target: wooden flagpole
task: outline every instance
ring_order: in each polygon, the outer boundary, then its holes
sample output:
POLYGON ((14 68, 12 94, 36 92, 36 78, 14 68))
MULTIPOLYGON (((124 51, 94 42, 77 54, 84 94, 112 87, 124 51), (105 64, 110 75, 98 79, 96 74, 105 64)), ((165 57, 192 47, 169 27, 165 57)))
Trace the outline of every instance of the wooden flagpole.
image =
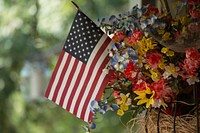
POLYGON ((79 10, 80 10, 80 9, 76 3, 72 1, 71 2, 76 9, 79 10))

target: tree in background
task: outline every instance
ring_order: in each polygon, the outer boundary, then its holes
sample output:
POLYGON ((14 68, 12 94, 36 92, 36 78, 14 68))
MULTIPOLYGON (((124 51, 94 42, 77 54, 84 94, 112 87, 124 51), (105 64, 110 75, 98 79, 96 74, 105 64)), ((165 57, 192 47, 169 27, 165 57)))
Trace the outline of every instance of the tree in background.
MULTIPOLYGON (((30 1, 24 0, 1 0, 0 3, 0 77, 0 132, 3 133, 47 133, 58 133, 65 132, 74 133, 83 132, 80 126, 83 122, 50 102, 41 98, 41 100, 35 101, 26 101, 22 96, 20 88, 20 73, 25 61, 33 62, 38 60, 47 63, 52 70, 55 65, 55 62, 62 47, 76 11, 71 4, 70 1, 54 0, 34 0, 30 1)), ((123 10, 123 5, 127 4, 128 0, 84 0, 86 1, 79 0, 75 1, 79 6, 92 20, 96 21, 98 17, 106 17, 112 14, 116 14, 118 10, 123 10)), ((104 120, 104 123, 98 124, 99 126, 95 132, 101 132, 108 133, 112 131, 121 131, 120 126, 115 125, 110 121, 117 121, 117 118, 113 116, 108 120, 104 120)), ((97 120, 101 122, 101 119, 97 120)))

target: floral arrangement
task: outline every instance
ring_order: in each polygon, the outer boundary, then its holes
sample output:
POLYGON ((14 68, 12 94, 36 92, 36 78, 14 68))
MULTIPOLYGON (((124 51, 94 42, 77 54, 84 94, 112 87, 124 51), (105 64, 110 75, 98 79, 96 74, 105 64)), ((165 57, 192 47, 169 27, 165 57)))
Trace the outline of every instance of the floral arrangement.
MULTIPOLYGON (((109 52, 110 59, 110 63, 104 71, 106 72, 111 71, 115 71, 107 86, 101 100, 91 102, 91 110, 94 114, 94 119, 96 119, 96 113, 104 114, 110 110, 116 110, 117 115, 122 116, 131 111, 133 113, 132 117, 136 117, 140 113, 150 108, 161 109, 164 113, 171 114, 172 107, 171 103, 178 101, 184 100, 184 102, 190 102, 195 99, 191 96, 192 90, 192 86, 197 85, 200 77, 200 53, 198 49, 200 46, 200 0, 184 0, 182 1, 178 1, 173 5, 176 10, 175 16, 173 16, 168 12, 159 12, 158 8, 150 5, 144 6, 141 9, 136 6, 133 7, 131 12, 117 15, 119 16, 112 15, 108 21, 104 18, 99 20, 101 28, 105 30, 107 34, 113 35, 114 44, 109 52)), ((84 127, 87 131, 90 128, 95 128, 95 125, 92 121, 89 126, 84 127)), ((180 115, 189 112, 183 112, 180 108, 176 115, 180 115)))

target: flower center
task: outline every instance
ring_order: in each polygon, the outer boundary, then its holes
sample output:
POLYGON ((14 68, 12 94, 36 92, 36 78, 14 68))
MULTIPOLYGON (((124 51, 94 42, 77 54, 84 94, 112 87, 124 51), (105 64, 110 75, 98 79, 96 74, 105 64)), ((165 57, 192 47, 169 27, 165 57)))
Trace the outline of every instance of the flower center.
POLYGON ((146 96, 149 100, 152 95, 153 94, 151 94, 146 94, 146 96))

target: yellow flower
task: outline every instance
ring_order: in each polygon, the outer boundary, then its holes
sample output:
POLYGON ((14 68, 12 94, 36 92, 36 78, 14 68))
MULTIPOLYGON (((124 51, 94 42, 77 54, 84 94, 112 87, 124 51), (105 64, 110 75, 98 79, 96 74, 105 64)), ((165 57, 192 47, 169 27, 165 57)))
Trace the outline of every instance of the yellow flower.
POLYGON ((123 104, 126 102, 127 97, 128 96, 122 93, 120 93, 120 96, 122 100, 121 100, 123 104))
POLYGON ((149 108, 151 104, 152 106, 154 103, 154 99, 153 98, 155 94, 155 92, 150 90, 151 89, 147 86, 146 85, 146 90, 138 91, 134 91, 134 94, 135 92, 138 96, 133 100, 138 100, 139 99, 139 101, 137 103, 137 105, 145 104, 146 102, 146 108, 149 108))
POLYGON ((174 56, 174 52, 170 50, 165 54, 168 56, 174 56))
POLYGON ((127 93, 126 95, 122 93, 121 92, 119 98, 121 99, 117 99, 116 102, 118 105, 125 104, 126 103, 128 98, 130 94, 131 93, 127 93))
POLYGON ((171 64, 170 62, 169 67, 169 72, 173 73, 177 71, 176 70, 174 64, 171 64))
POLYGON ((144 55, 148 50, 153 49, 154 49, 155 45, 156 46, 158 45, 151 39, 153 38, 149 38, 143 37, 141 40, 137 41, 137 42, 139 46, 137 50, 137 53, 140 55, 144 55))
POLYGON ((121 104, 123 103, 122 100, 118 99, 116 99, 116 104, 120 105, 121 104))
POLYGON ((183 26, 182 31, 182 33, 187 32, 187 27, 185 26, 183 26))
POLYGON ((175 66, 174 64, 170 63, 168 67, 167 65, 165 68, 166 71, 163 73, 163 77, 166 78, 167 78, 171 75, 176 78, 177 78, 178 74, 178 72, 180 69, 180 68, 175 66))
POLYGON ((167 32, 162 36, 162 39, 166 41, 167 40, 169 40, 170 36, 170 34, 171 33, 167 32))
POLYGON ((133 99, 129 98, 127 99, 125 104, 128 106, 129 105, 131 105, 132 100, 133 99))
POLYGON ((174 56, 174 52, 165 47, 164 46, 161 50, 162 53, 166 54, 166 56, 174 56))
POLYGON ((142 63, 142 62, 144 59, 144 57, 140 55, 138 57, 138 63, 142 63))
MULTIPOLYGON (((144 49, 145 49, 144 45, 145 45, 144 39, 137 41, 139 46, 136 52, 140 55, 138 56, 141 56, 145 54, 146 53, 144 49)), ((143 38, 144 38, 144 37, 143 36, 143 38)))
POLYGON ((173 27, 174 26, 178 26, 178 22, 176 21, 174 22, 172 22, 173 27))
POLYGON ((165 30, 158 30, 158 34, 161 34, 159 35, 164 34, 165 30))
POLYGON ((128 98, 130 94, 131 93, 127 93, 126 95, 122 93, 120 93, 120 97, 121 99, 117 101, 117 104, 121 106, 120 107, 117 112, 118 115, 120 116, 124 115, 124 111, 126 111, 130 108, 127 106, 131 105, 131 100, 132 99, 128 98))
POLYGON ((168 106, 164 101, 163 99, 161 103, 161 104, 164 108, 165 109, 167 108, 165 107, 169 107, 168 106))
POLYGON ((121 104, 120 107, 121 110, 126 111, 128 110, 128 105, 124 104, 121 104))
POLYGON ((119 116, 123 116, 124 115, 124 111, 122 109, 118 109, 117 113, 119 116))
POLYGON ((165 62, 164 64, 165 60, 162 58, 160 62, 159 61, 158 66, 160 69, 164 69, 165 67, 165 62))
POLYGON ((145 66, 145 69, 149 69, 150 67, 149 63, 148 65, 147 63, 145 66))
POLYGON ((158 70, 150 70, 152 80, 154 81, 158 81, 160 78, 158 70))
POLYGON ((166 54, 168 50, 169 49, 165 47, 164 46, 161 50, 162 53, 166 54))
POLYGON ((184 16, 180 18, 180 22, 184 25, 186 25, 190 22, 190 18, 186 17, 188 16, 184 16))
POLYGON ((100 99, 102 101, 103 101, 104 95, 104 93, 102 93, 102 95, 100 99))
POLYGON ((148 50, 150 49, 154 49, 154 48, 157 44, 151 39, 153 38, 148 38, 144 41, 146 42, 146 46, 148 50))

